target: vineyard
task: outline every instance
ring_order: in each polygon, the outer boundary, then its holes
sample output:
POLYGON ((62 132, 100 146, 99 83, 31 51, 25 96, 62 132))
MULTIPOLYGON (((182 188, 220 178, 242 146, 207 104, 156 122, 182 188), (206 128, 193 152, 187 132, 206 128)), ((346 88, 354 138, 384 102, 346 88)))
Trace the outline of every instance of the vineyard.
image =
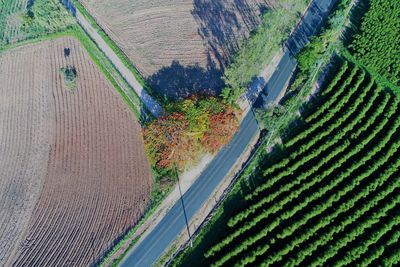
POLYGON ((110 84, 99 71, 79 42, 70 36, 20 47, 0 54, 0 77, 2 81, 0 85, 0 148, 0 226, 0 266, 88 266, 95 263, 121 235, 136 223, 148 206, 152 181, 150 167, 144 152, 141 129, 133 113, 110 84), (74 68, 76 87, 72 90, 66 86, 62 72, 63 68, 74 68))
POLYGON ((398 85, 400 85, 400 15, 400 1, 374 0, 369 1, 370 6, 367 12, 363 17, 361 26, 360 33, 356 35, 350 47, 351 51, 359 59, 367 65, 398 85))
POLYGON ((200 261, 202 265, 221 266, 342 266, 346 265, 359 266, 394 266, 400 263, 399 249, 400 245, 400 181, 399 177, 400 163, 399 157, 400 139, 400 111, 398 98, 378 84, 368 73, 345 60, 330 81, 312 102, 305 107, 301 120, 298 133, 284 141, 283 150, 273 164, 266 162, 257 186, 249 190, 244 196, 244 205, 237 202, 233 215, 225 219, 224 231, 218 241, 204 249, 204 258, 200 261))

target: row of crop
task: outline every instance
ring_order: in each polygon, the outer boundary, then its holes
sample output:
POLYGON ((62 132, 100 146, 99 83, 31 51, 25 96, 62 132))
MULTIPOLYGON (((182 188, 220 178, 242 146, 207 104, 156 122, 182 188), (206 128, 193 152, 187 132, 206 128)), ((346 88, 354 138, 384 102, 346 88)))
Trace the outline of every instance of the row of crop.
MULTIPOLYGON (((217 262, 217 266, 223 263, 231 257, 236 255, 241 252, 246 248, 253 243, 266 235, 267 231, 265 229, 262 233, 253 238, 248 239, 247 242, 243 242, 241 248, 236 249, 232 251, 227 255, 217 262)), ((299 204, 290 212, 287 211, 280 219, 290 218, 292 216, 299 210, 301 210, 301 207, 304 207, 311 201, 319 194, 313 194, 312 196, 308 197, 308 201, 303 202, 303 204, 299 204)), ((333 187, 336 184, 341 181, 351 173, 349 171, 347 175, 342 175, 342 179, 336 179, 335 183, 331 183, 331 185, 324 188, 319 193, 323 194, 333 187)), ((242 231, 239 230, 229 238, 225 239, 221 244, 230 243, 234 237, 238 236, 242 231)), ((211 256, 218 250, 216 246, 209 251, 209 254, 206 256, 211 256)), ((248 228, 252 223, 247 223, 244 228, 248 228)), ((390 131, 388 136, 391 137, 391 136, 395 130, 390 131)), ((367 157, 371 157, 377 153, 370 153, 367 157)), ((275 223, 271 223, 272 226, 279 225, 279 222, 275 223)), ((376 132, 371 132, 372 137, 376 136, 376 132)), ((377 133, 383 128, 379 127, 378 128, 377 133)), ((273 208, 279 206, 281 205, 275 205, 271 207, 273 208)), ((398 123, 393 126, 397 127, 399 123, 400 124, 399 120, 398 123)), ((270 214, 273 212, 266 212, 270 214)), ((359 162, 365 162, 364 160, 359 162)), ((387 140, 388 138, 383 139, 387 140)), ((271 231, 274 228, 272 227, 271 231)), ((383 146, 379 146, 380 148, 383 146)), ((257 220, 254 221, 257 222, 257 220)))
MULTIPOLYGON (((372 223, 376 226, 380 225, 378 229, 374 229, 374 231, 367 240, 362 240, 355 248, 354 246, 343 255, 334 265, 340 267, 342 266, 346 266, 350 263, 357 259, 363 254, 368 251, 370 245, 374 244, 384 235, 392 229, 400 225, 400 214, 395 215, 395 216, 390 218, 389 222, 382 225, 380 219, 374 221, 376 214, 375 212, 370 218, 369 216, 367 225, 370 229, 372 223)), ((399 208, 400 199, 400 195, 397 195, 392 201, 387 203, 390 208, 394 209, 399 208)), ((352 232, 359 230, 357 229, 352 229, 352 232)))
POLYGON ((349 63, 346 59, 344 62, 337 73, 336 73, 335 77, 331 80, 329 84, 325 89, 320 92, 319 93, 320 96, 325 96, 329 95, 332 91, 344 77, 346 77, 345 73, 349 70, 349 63))
MULTIPOLYGON (((366 254, 360 261, 357 266, 371 266, 372 263, 382 257, 383 254, 388 247, 395 244, 400 238, 400 230, 396 229, 393 229, 395 230, 391 232, 389 237, 384 241, 384 244, 380 244, 369 249, 369 250, 366 254)), ((386 264, 386 266, 390 266, 388 265, 386 264)))
POLYGON ((339 118, 328 126, 328 128, 326 124, 322 127, 322 131, 319 131, 317 137, 319 138, 313 137, 316 135, 312 135, 312 140, 302 145, 289 155, 292 160, 303 154, 325 137, 328 136, 341 127, 356 111, 358 112, 359 105, 363 102, 365 97, 369 91, 372 87, 372 84, 363 89, 352 104, 348 107, 345 103, 349 102, 349 98, 354 95, 361 89, 359 87, 364 78, 361 78, 349 91, 348 95, 341 100, 335 108, 330 110, 329 113, 333 111, 335 115, 342 114, 339 118))
MULTIPOLYGON (((307 231, 302 231, 300 235, 297 235, 295 239, 276 254, 272 254, 268 258, 263 264, 267 266, 279 260, 282 260, 283 256, 292 251, 295 247, 304 242, 317 231, 322 227, 329 224, 330 220, 323 218, 326 220, 319 220, 319 224, 312 225, 312 228, 307 231)), ((254 262, 258 257, 265 254, 271 246, 272 246, 273 242, 270 244, 267 243, 255 249, 248 255, 239 262, 238 266, 243 266, 250 263, 254 262)), ((331 215, 331 217, 337 216, 339 214, 345 211, 345 209, 339 209, 341 208, 335 210, 334 214, 331 215)), ((343 205, 341 206, 345 207, 349 207, 352 202, 353 206, 354 204, 351 199, 343 205)), ((365 192, 364 191, 362 195, 363 197, 365 192)), ((291 266, 295 266, 294 264, 291 266)), ((309 254, 304 254, 307 255, 309 254)))
MULTIPOLYGON (((356 228, 352 228, 343 238, 337 240, 333 238, 335 234, 343 231, 353 223, 358 221, 360 217, 371 209, 380 202, 392 192, 400 185, 396 179, 388 185, 385 189, 381 189, 371 200, 367 201, 360 207, 356 206, 357 201, 366 197, 373 192, 383 183, 397 171, 399 167, 399 163, 398 160, 395 164, 387 168, 388 170, 380 176, 377 176, 375 180, 365 188, 361 190, 351 198, 352 204, 350 207, 348 202, 345 202, 336 209, 344 212, 353 207, 354 212, 336 224, 332 224, 329 229, 308 247, 307 253, 314 251, 320 246, 322 246, 331 240, 335 241, 333 245, 328 246, 328 249, 322 252, 318 253, 318 257, 310 263, 310 266, 322 266, 329 259, 336 255, 339 250, 356 237, 351 232, 356 228)), ((363 174, 363 178, 368 178, 370 174, 377 170, 381 165, 379 163, 386 164, 387 156, 380 158, 378 164, 374 164, 367 172, 363 174)), ((396 152, 392 152, 389 156, 391 156, 396 152)))
MULTIPOLYGON (((251 221, 247 221, 242 227, 238 228, 230 235, 209 250, 206 255, 208 257, 212 256, 226 246, 232 243, 232 241, 241 235, 245 233, 256 226, 271 215, 276 213, 282 210, 286 204, 292 201, 300 195, 300 192, 294 191, 293 192, 276 203, 271 204, 268 208, 264 209, 255 217, 251 221)), ((299 176, 298 179, 303 180, 310 175, 320 169, 320 167, 333 158, 339 154, 347 149, 350 143, 345 141, 342 145, 337 147, 316 166, 299 176)), ((274 197, 269 195, 262 202, 264 204, 268 203, 274 199, 276 195, 274 193, 274 197)), ((303 207, 303 205, 297 205, 295 212, 303 207)), ((262 208, 257 206, 257 208, 253 211, 258 211, 258 208, 262 208)), ((266 230, 263 234, 267 234, 266 230)), ((258 236, 261 238, 264 236, 258 236)), ((231 255, 234 254, 232 251, 231 255)), ((240 218, 243 220, 244 218, 240 218)), ((252 209, 252 207, 249 208, 252 209)))
MULTIPOLYGON (((250 215, 255 212, 266 204, 270 202, 284 192, 291 190, 295 186, 299 184, 309 177, 314 171, 313 169, 318 169, 328 161, 324 159, 325 160, 320 161, 317 165, 293 179, 290 179, 290 181, 282 186, 277 190, 269 194, 263 198, 258 202, 254 204, 244 211, 231 218, 228 223, 228 226, 232 227, 241 221, 245 219, 250 215)), ((371 108, 373 103, 371 100, 368 105, 364 106, 364 109, 358 112, 356 117, 341 131, 341 135, 346 133, 358 124, 359 122, 371 108)), ((381 114, 386 105, 387 101, 377 108, 373 111, 376 113, 381 114)), ((339 161, 346 160, 353 154, 346 154, 344 158, 340 158, 339 161)), ((336 156, 336 153, 331 153, 326 157, 330 159, 336 156)), ((308 185, 309 186, 314 185, 310 180, 302 186, 308 185)), ((330 167, 327 171, 333 172, 334 168, 330 167)), ((356 100, 361 102, 362 98, 361 97, 356 100)), ((354 108, 359 105, 355 103, 353 107, 354 108)), ((388 100, 390 95, 386 95, 388 100)), ((294 192, 291 192, 292 195, 294 192)))
POLYGON ((16 31, 18 31, 19 26, 11 27, 9 22, 11 21, 13 16, 18 16, 18 12, 19 13, 25 9, 26 5, 26 1, 24 0, 2 0, 4 1, 0 1, 0 46, 2 43, 4 44, 8 43, 8 40, 14 35, 16 31))
MULTIPOLYGON (((334 236, 359 219, 363 215, 374 207, 383 200, 399 186, 399 181, 394 178, 393 181, 389 182, 386 188, 380 188, 383 184, 387 182, 399 168, 400 161, 398 159, 395 164, 393 164, 388 168, 379 176, 362 190, 359 190, 356 194, 352 196, 352 202, 344 202, 338 207, 338 211, 354 209, 353 211, 340 220, 340 222, 330 224, 328 229, 327 229, 322 233, 314 234, 318 237, 310 243, 302 245, 302 249, 290 261, 290 266, 297 266, 303 262, 306 257, 310 257, 318 248, 325 245, 330 241, 334 240, 334 236), (375 193, 376 195, 370 200, 365 202, 360 206, 358 206, 358 201, 368 196, 365 192, 375 192, 378 188, 380 193, 375 193)), ((316 262, 321 261, 321 259, 317 259, 316 262)))
MULTIPOLYGON (((321 132, 317 135, 308 134, 314 138, 303 144, 301 150, 305 150, 309 148, 322 138, 331 133, 335 129, 340 125, 337 124, 331 125, 326 128, 326 125, 322 125, 326 120, 322 120, 318 122, 319 127, 326 129, 321 132)), ((292 161, 295 157, 299 155, 299 153, 294 154, 291 152, 290 157, 286 158, 271 166, 263 172, 264 176, 271 174, 277 170, 286 167, 288 163, 292 161)), ((368 85, 359 96, 363 99, 368 92, 372 89, 374 85, 372 80, 369 85, 368 85)), ((377 96, 379 92, 378 90, 373 90, 373 96, 367 104, 367 106, 371 106, 373 102, 377 96)), ((333 115, 337 115, 337 113, 340 109, 340 107, 330 111, 329 119, 333 117, 333 115)), ((358 101, 360 100, 355 100, 358 101)))
MULTIPOLYGON (((317 129, 319 129, 325 122, 329 121, 342 106, 351 96, 352 91, 348 91, 343 97, 342 93, 344 93, 347 88, 352 82, 355 75, 358 69, 353 69, 352 73, 346 81, 340 87, 330 99, 322 105, 323 106, 317 110, 314 114, 318 113, 318 116, 322 114, 329 108, 333 108, 328 110, 328 114, 321 118, 317 123, 311 124, 311 126, 285 143, 285 147, 289 148, 306 137, 317 129), (340 99, 339 103, 336 104, 332 107, 335 102, 339 100, 340 99)), ((357 79, 361 78, 358 75, 357 79)), ((309 115, 312 116, 314 115, 309 115)))
MULTIPOLYGON (((284 205, 290 201, 294 201, 296 195, 289 195, 289 196, 277 203, 275 203, 261 213, 251 221, 246 223, 242 228, 238 228, 235 232, 210 249, 206 254, 206 257, 210 257, 214 255, 224 247, 231 243, 235 239, 255 226, 270 215, 282 209, 284 205)), ((340 182, 341 182, 351 174, 351 171, 340 177, 340 179, 333 180, 326 186, 320 189, 315 193, 308 197, 302 202, 297 202, 296 206, 291 210, 286 212, 275 220, 271 225, 274 226, 279 225, 279 221, 290 218, 292 216, 300 210, 305 207, 316 198, 323 195, 330 190, 340 182)), ((220 260, 217 262, 216 266, 219 266, 248 247, 250 245, 267 235, 271 231, 264 231, 253 238, 249 238, 246 243, 244 241, 240 247, 230 252, 220 260)), ((392 127, 385 138, 383 139, 378 147, 383 148, 397 130, 400 125, 400 118, 392 127)), ((376 149, 363 158, 360 162, 364 162, 369 159, 380 150, 376 149)), ((382 127, 378 127, 375 131, 371 131, 370 137, 368 138, 368 142, 374 138, 378 132, 382 130, 382 127)), ((367 142, 363 142, 356 147, 353 151, 360 152, 367 142)), ((279 238, 284 238, 290 232, 290 226, 285 231, 279 238)), ((337 168, 346 161, 337 161, 334 168, 337 168)), ((342 151, 346 144, 343 144, 343 147, 336 148, 337 151, 342 151)), ((360 166, 357 164, 351 169, 353 171, 360 166)), ((321 177, 317 177, 315 182, 321 179, 321 177)), ((334 150, 331 154, 337 154, 334 150)), ((307 183, 303 186, 307 187, 307 183)), ((269 229, 273 231, 273 227, 269 229)), ((296 192, 292 194, 298 193, 296 192)))
MULTIPOLYGON (((273 185, 282 178, 286 176, 290 175, 301 166, 312 159, 318 156, 322 153, 341 140, 341 138, 345 135, 341 134, 339 135, 335 135, 327 142, 321 145, 316 149, 311 151, 305 150, 301 148, 298 152, 293 152, 288 158, 284 160, 264 171, 263 175, 266 177, 274 171, 279 168, 287 167, 285 169, 276 175, 267 179, 265 183, 261 185, 249 195, 245 196, 246 200, 250 200, 257 196, 273 185), (288 167, 285 165, 297 158, 297 156, 305 153, 303 152, 308 152, 291 166, 288 167)), ((334 122, 332 128, 336 129, 346 121, 358 107, 363 98, 358 98, 360 99, 354 103, 345 115, 334 122)), ((343 107, 344 103, 348 101, 350 97, 350 93, 348 96, 343 98, 343 101, 334 108, 330 110, 328 115, 324 118, 331 118, 337 115, 343 107)), ((302 146, 308 147, 310 143, 315 143, 321 139, 321 136, 325 138, 325 131, 314 135, 308 134, 302 138, 304 139, 312 136, 308 143, 307 143, 302 146)), ((317 127, 327 127, 325 119, 321 119, 313 125, 320 125, 317 127)), ((348 92, 353 92, 353 91, 358 88, 354 87, 348 92)), ((303 135, 304 131, 303 133, 298 135, 303 135)))
MULTIPOLYGON (((388 159, 392 157, 400 146, 400 142, 398 142, 392 146, 388 153, 373 163, 373 165, 365 172, 359 175, 349 183, 347 179, 348 184, 343 188, 335 192, 332 192, 331 196, 324 202, 316 205, 309 211, 305 214, 302 214, 301 219, 295 223, 291 223, 289 227, 284 228, 277 236, 280 240, 293 234, 295 230, 304 225, 312 218, 316 217, 342 199, 342 197, 351 192, 365 179, 369 178, 371 174, 387 163, 388 159)), ((334 209, 334 212, 325 217, 319 217, 318 223, 314 224, 307 228, 302 230, 300 234, 297 235, 292 239, 285 243, 284 247, 277 252, 273 253, 269 253, 269 256, 263 262, 262 266, 268 266, 283 259, 283 257, 304 242, 306 242, 311 236, 322 228, 330 224, 330 222, 336 218, 339 214, 348 210, 348 203, 342 210, 338 209, 334 209)), ((322 189, 308 197, 309 199, 318 200, 324 193, 344 180, 342 176, 341 179, 336 179, 327 187, 322 189)), ((369 192, 364 192, 366 196, 369 192)), ((347 201, 352 202, 351 198, 347 201)), ((256 256, 262 256, 265 252, 264 253, 256 256)), ((294 215, 289 213, 290 217, 294 215)))
POLYGON ((400 264, 400 246, 398 246, 392 253, 390 256, 383 259, 384 266, 390 267, 393 266, 399 266, 400 264))
POLYGON ((63 7, 59 0, 42 0, 28 1, 24 0, 12 1, 6 1, 0 2, 0 44, 5 45, 28 39, 32 39, 71 28, 75 23, 74 19, 63 7))
MULTIPOLYGON (((323 104, 316 109, 316 111, 304 119, 308 124, 322 115, 334 105, 337 100, 338 97, 349 85, 354 83, 353 78, 354 80, 354 75, 360 70, 357 68, 353 68, 351 73, 347 80, 343 83, 341 85, 337 91, 323 104)), ((362 72, 361 77, 358 75, 356 78, 356 87, 358 87, 364 80, 365 76, 365 72, 362 72)))

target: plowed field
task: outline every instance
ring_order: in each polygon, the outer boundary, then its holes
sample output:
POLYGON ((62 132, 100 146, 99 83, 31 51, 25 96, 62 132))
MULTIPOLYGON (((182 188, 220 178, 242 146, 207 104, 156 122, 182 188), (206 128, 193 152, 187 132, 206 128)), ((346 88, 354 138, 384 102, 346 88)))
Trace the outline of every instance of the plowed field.
POLYGON ((80 0, 85 7, 107 33, 127 55, 142 74, 148 78, 150 84, 162 94, 173 95, 172 88, 178 90, 182 87, 190 87, 194 90, 212 88, 218 85, 216 81, 221 77, 221 67, 226 64, 229 57, 238 47, 238 43, 241 38, 248 35, 260 22, 261 11, 267 9, 272 0, 224 0, 212 1, 196 0, 116 0, 112 1, 102 0, 80 0))
POLYGON ((0 266, 86 266, 96 261, 119 236, 137 221, 148 204, 150 195, 151 177, 149 165, 144 153, 140 127, 133 114, 90 59, 86 52, 75 39, 67 37, 15 49, 0 56, 0 225, 0 266), (71 90, 65 86, 60 69, 67 66, 75 66, 77 90, 71 90), (69 47, 69 54, 64 52, 69 47))

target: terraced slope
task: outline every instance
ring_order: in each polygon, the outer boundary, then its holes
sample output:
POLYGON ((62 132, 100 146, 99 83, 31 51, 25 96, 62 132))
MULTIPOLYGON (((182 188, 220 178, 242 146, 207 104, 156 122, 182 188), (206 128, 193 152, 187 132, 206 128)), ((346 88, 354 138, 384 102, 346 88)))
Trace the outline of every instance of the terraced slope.
POLYGON ((222 239, 208 249, 205 254, 206 261, 213 266, 349 266, 394 266, 400 262, 398 251, 400 239, 400 181, 399 177, 400 163, 400 118, 399 99, 390 92, 381 87, 365 71, 345 62, 325 89, 320 92, 314 103, 316 107, 305 113, 302 119, 304 124, 300 132, 285 142, 283 156, 274 164, 267 165, 261 179, 262 183, 246 196, 246 206, 229 219, 227 230, 222 239))
POLYGON ((86 266, 93 263, 125 231, 136 222, 147 207, 150 195, 151 177, 149 165, 143 150, 140 128, 132 112, 98 70, 78 41, 69 37, 18 48, 1 55, 0 76, 1 109, 0 118, 0 178, 1 218, 0 243, 0 266, 86 266), (61 68, 71 66, 76 69, 77 90, 66 88, 61 68))

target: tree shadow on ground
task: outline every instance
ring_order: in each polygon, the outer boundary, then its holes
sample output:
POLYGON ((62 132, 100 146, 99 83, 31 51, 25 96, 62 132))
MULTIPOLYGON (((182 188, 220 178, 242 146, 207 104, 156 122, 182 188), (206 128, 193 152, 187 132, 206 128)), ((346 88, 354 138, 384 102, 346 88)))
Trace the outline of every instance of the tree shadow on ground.
POLYGON ((219 95, 224 85, 222 78, 223 72, 215 66, 209 57, 208 67, 204 68, 197 64, 186 66, 181 65, 179 61, 173 61, 170 66, 162 68, 148 78, 147 81, 150 85, 160 97, 170 100, 178 100, 195 94, 210 95, 219 95))
POLYGON ((240 42, 244 37, 248 37, 250 32, 254 30, 261 21, 261 15, 270 8, 267 0, 262 1, 257 5, 250 5, 248 0, 194 0, 194 7, 192 14, 199 26, 198 33, 208 45, 208 50, 218 62, 222 69, 229 61, 231 57, 239 48, 240 42))
POLYGON ((147 78, 147 82, 158 96, 171 100, 180 99, 194 94, 219 95, 224 85, 222 78, 224 68, 229 62, 232 56, 239 48, 240 43, 243 38, 249 36, 250 32, 256 28, 261 21, 261 15, 271 8, 268 3, 271 0, 258 0, 258 4, 253 0, 194 0, 194 5, 192 14, 198 25, 198 32, 206 44, 207 62, 206 68, 198 64, 186 66, 182 65, 179 61, 173 61, 171 65, 160 69, 154 74, 147 78))

